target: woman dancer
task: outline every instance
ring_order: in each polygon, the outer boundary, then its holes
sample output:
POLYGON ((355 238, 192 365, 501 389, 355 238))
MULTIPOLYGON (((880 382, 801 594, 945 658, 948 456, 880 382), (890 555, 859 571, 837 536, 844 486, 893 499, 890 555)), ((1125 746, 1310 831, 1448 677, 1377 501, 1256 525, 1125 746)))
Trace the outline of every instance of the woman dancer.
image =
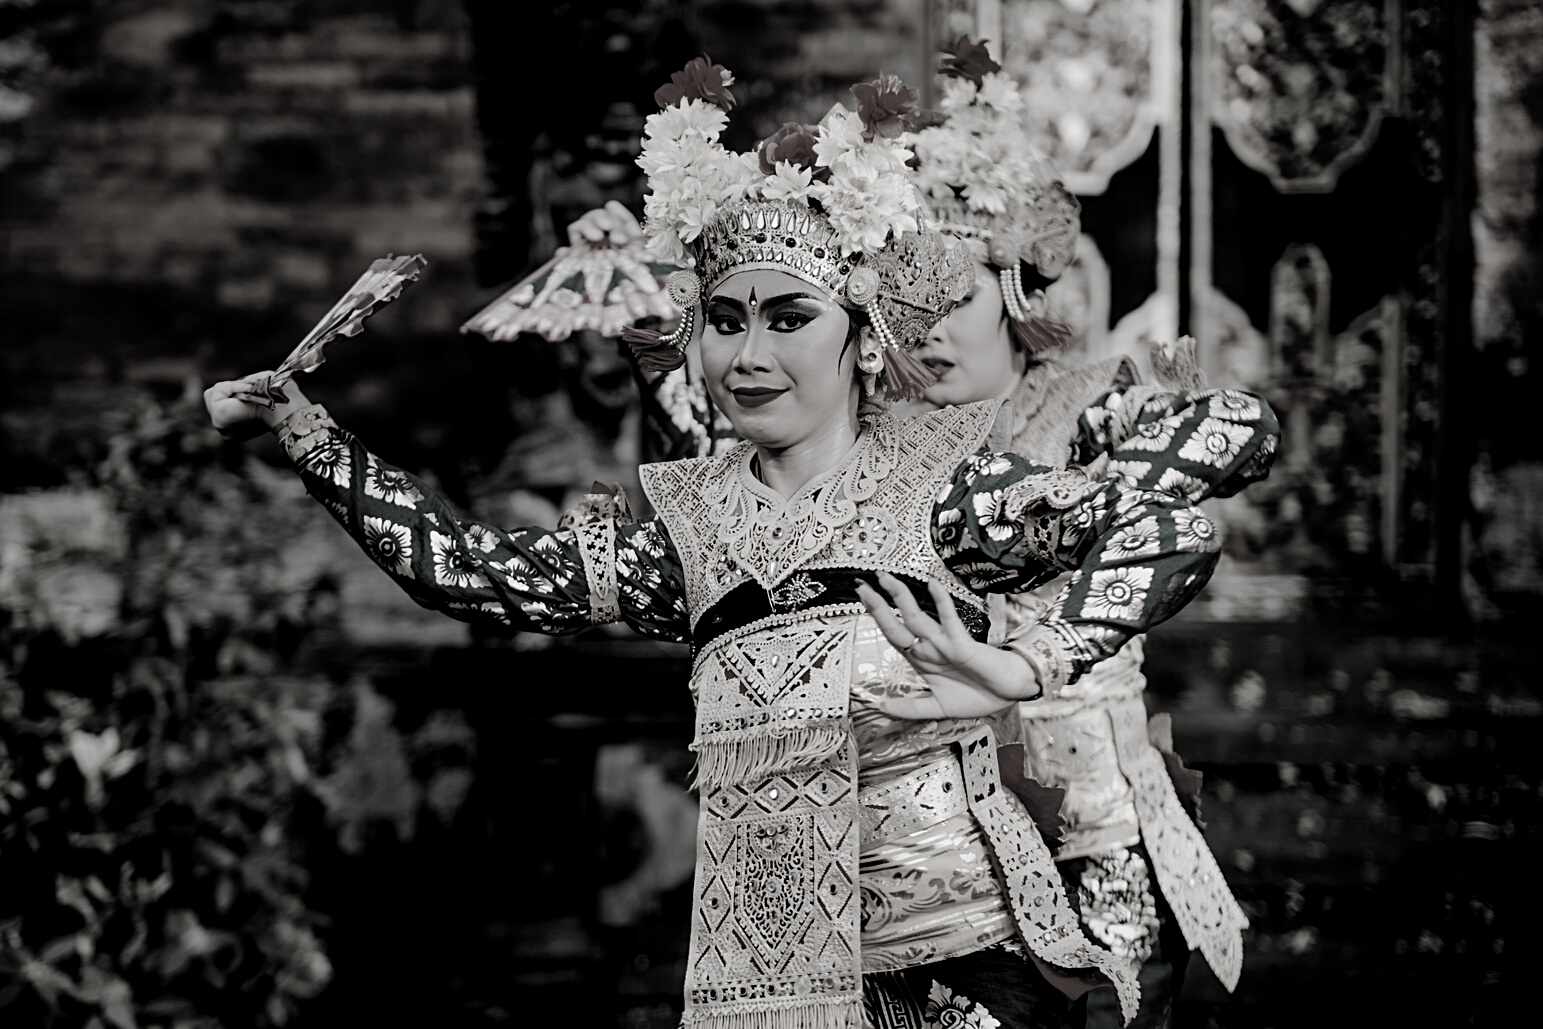
MULTIPOLYGON (((745 441, 723 456, 644 467, 642 481, 659 517, 623 525, 618 498, 593 496, 590 517, 570 530, 506 529, 460 521, 417 479, 380 461, 301 396, 270 412, 240 402, 241 383, 219 383, 205 394, 215 424, 225 430, 256 417, 273 425, 310 491, 414 599, 457 617, 557 634, 620 619, 644 634, 692 642, 701 818, 685 1020, 690 1027, 1068 1025, 1065 1000, 1025 960, 1051 975, 1105 976, 1133 1011, 1135 992, 1125 964, 1083 936, 1031 817, 1001 783, 990 716, 1029 696, 1051 696, 1124 639, 1176 611, 1202 585, 1216 558, 1210 541, 1189 531, 1198 513, 1179 497, 1031 464, 988 446, 1000 404, 972 404, 901 422, 862 403, 879 388, 913 394, 929 379, 909 352, 969 286, 964 262, 928 224, 896 138, 913 94, 891 79, 853 88, 860 106, 765 142, 778 157, 772 175, 716 142, 732 102, 723 70, 697 60, 661 91, 640 162, 650 175, 649 229, 661 253, 691 267, 671 284, 686 315, 678 333, 638 343, 654 359, 684 346, 705 313, 700 353, 708 389, 745 441), (1005 649, 984 645, 986 592, 1028 588, 1071 566, 1085 571, 1063 605, 1005 649), (1156 525, 1150 544, 1133 553, 1114 541, 1156 525), (902 612, 898 621, 867 582, 876 578, 902 612), (898 637, 914 623, 919 631, 892 645, 870 610, 898 637)), ((1250 465, 1276 426, 1264 409, 1224 459, 1234 472, 1250 465)))
MULTIPOLYGON (((1066 337, 1046 320, 1044 287, 1057 278, 1072 256, 1078 232, 1078 205, 1035 153, 1022 128, 1018 90, 984 48, 963 37, 946 52, 942 123, 911 136, 919 161, 918 175, 944 228, 967 242, 976 256, 976 288, 929 336, 917 355, 941 377, 924 395, 924 409, 1009 396, 1013 405, 1012 451, 1044 466, 1063 467, 1109 455, 1111 471, 1132 486, 1161 489, 1195 502, 1236 492, 1241 483, 1190 451, 1165 445, 1186 426, 1183 411, 1197 396, 1210 395, 1213 406, 1248 415, 1258 408, 1255 399, 1235 392, 1176 393, 1204 381, 1193 363, 1192 342, 1153 351, 1154 366, 1173 389, 1135 387, 1135 369, 1122 357, 1065 372, 1039 356, 1066 337), (1159 416, 1133 427, 1127 413, 1138 410, 1159 416)), ((1241 930, 1248 924, 1164 769, 1165 759, 1149 740, 1143 703, 1142 640, 1137 636, 1059 697, 1021 705, 1027 776, 1067 791, 1061 809, 1067 834, 1056 855, 1069 889, 1080 894, 1081 919, 1096 939, 1140 965, 1141 1009, 1132 1027, 1165 1026, 1192 948, 1199 949, 1228 990, 1236 986, 1241 964, 1241 930)), ((1007 600, 1005 624, 1009 632, 1034 623, 1048 602, 1026 593, 1007 600)), ((1120 1014, 1101 991, 1088 999, 1089 1029, 1120 1026, 1120 1014)))

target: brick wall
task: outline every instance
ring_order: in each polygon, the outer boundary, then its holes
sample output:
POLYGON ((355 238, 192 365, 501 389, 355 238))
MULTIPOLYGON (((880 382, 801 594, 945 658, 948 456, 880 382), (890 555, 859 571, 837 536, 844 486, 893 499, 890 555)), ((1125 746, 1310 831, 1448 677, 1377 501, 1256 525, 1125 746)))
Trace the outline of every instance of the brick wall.
POLYGON ((68 423, 120 391, 147 386, 172 395, 190 381, 272 367, 372 260, 389 252, 427 254, 430 268, 408 297, 373 316, 366 337, 335 348, 346 370, 327 379, 319 391, 372 421, 387 422, 395 400, 405 397, 428 408, 416 429, 388 434, 386 441, 423 455, 451 430, 440 398, 478 356, 453 333, 473 303, 474 212, 486 193, 464 14, 453 1, 292 3, 174 2, 115 4, 91 19, 76 5, 46 1, 5 14, 28 22, 10 41, 34 66, 16 84, 32 109, 5 127, 0 175, 0 300, 6 312, 3 391, 12 479, 43 478, 62 455, 88 446, 68 423), (414 354, 406 375, 387 358, 398 353, 414 354))

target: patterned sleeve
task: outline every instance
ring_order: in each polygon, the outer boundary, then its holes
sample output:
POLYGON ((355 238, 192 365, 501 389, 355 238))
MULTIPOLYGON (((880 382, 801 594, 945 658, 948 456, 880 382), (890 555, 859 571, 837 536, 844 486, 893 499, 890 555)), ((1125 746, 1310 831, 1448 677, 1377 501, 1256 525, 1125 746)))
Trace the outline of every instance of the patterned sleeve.
POLYGON ((1133 488, 1117 476, 1091 481, 1082 470, 1056 470, 983 449, 959 468, 934 505, 934 544, 947 566, 969 587, 979 592, 1016 592, 1035 587, 1066 571, 1074 571, 1068 585, 1036 621, 1016 630, 1006 644, 1035 666, 1047 695, 1075 680, 1091 666, 1115 653, 1126 640, 1151 628, 1182 608, 1207 581, 1216 563, 1220 541, 1212 522, 1185 497, 1164 491, 1133 488))
POLYGON ((469 622, 554 635, 570 634, 594 624, 621 620, 645 636, 680 641, 688 637, 682 568, 664 525, 656 521, 595 524, 555 532, 537 527, 507 530, 457 518, 449 506, 419 479, 377 458, 334 422, 318 404, 293 413, 275 431, 310 494, 323 504, 356 542, 417 604, 469 622))
POLYGON ((647 372, 633 359, 632 368, 641 396, 643 417, 653 453, 659 461, 708 456, 721 452, 739 439, 712 403, 703 383, 692 379, 685 365, 666 373, 647 372))
POLYGON ((1260 396, 1236 390, 1214 389, 1175 392, 1151 387, 1125 386, 1107 392, 1081 414, 1074 446, 1075 462, 1085 465, 1106 454, 1110 459, 1110 470, 1133 487, 1158 490, 1196 502, 1213 497, 1226 497, 1267 476, 1278 446, 1280 428, 1274 413, 1260 396))

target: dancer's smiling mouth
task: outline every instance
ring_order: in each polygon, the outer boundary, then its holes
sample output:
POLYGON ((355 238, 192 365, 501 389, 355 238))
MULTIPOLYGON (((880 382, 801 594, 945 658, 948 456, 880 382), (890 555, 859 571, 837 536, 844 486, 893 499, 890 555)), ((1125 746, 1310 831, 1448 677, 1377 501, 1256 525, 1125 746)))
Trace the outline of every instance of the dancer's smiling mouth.
POLYGON ((768 387, 739 387, 731 390, 740 406, 752 408, 762 406, 771 402, 788 391, 787 389, 776 389, 768 387))

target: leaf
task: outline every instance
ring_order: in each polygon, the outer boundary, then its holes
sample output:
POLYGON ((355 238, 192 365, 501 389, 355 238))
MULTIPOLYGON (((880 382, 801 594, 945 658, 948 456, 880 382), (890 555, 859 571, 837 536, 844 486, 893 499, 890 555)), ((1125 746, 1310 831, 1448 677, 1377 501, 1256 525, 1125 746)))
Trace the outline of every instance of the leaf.
POLYGON ((335 772, 325 780, 313 782, 313 787, 327 805, 330 820, 340 824, 339 843, 346 852, 356 853, 362 848, 364 827, 372 821, 389 820, 395 823, 399 840, 410 840, 414 833, 421 789, 412 775, 402 738, 392 724, 396 709, 390 700, 380 696, 367 682, 360 681, 355 687, 357 705, 347 753, 339 762, 335 772))

